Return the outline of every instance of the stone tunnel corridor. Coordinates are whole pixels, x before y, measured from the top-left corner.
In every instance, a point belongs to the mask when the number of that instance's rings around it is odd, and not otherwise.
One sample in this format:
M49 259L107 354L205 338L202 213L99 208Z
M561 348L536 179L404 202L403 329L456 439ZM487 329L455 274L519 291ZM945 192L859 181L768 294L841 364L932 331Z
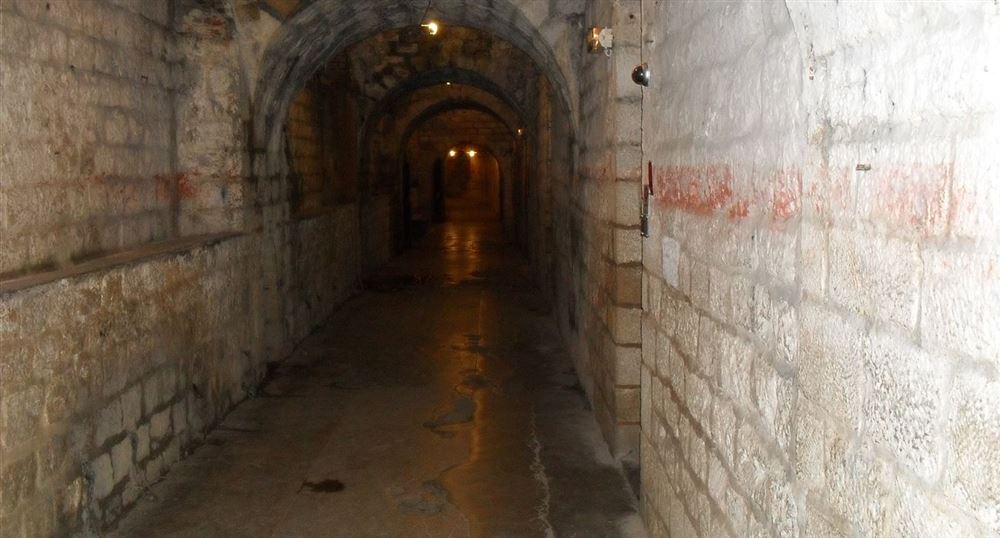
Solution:
M205 440L202 446L145 495L115 533L121 536L526 536L641 536L642 526L631 490L604 444L568 355L561 347L545 301L540 298L519 255L505 241L498 222L477 218L475 205L431 230L426 238L369 279L367 291L347 301L273 372L254 399L235 408Z
M0 536L323 536L986 537L1000 535L1000 108L1000 4L995 0L918 1L572 0L0 0Z

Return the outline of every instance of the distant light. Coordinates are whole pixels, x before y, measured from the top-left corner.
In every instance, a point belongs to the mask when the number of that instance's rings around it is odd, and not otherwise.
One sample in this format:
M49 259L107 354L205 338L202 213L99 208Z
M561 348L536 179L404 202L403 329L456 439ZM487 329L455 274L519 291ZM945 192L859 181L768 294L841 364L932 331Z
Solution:
M451 149L448 153L449 157L454 157L457 155L457 151L455 149Z
M434 36L438 34L439 30L439 24L435 21L429 21L428 23L420 25L427 29L429 35Z
M477 153L476 150L472 149L468 149L466 153L470 158L474 158Z
M519 136L523 134L523 128L518 128L517 131L516 131Z
M451 86L452 84L452 82L448 81L446 83L447 86Z

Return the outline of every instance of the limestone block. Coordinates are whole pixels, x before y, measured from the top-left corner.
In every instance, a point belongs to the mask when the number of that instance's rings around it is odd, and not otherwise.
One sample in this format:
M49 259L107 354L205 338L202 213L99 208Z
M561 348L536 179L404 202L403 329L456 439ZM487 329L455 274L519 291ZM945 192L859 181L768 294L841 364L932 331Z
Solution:
M90 489L95 499L100 500L105 499L111 492L115 485L114 474L111 457L108 453L104 453L94 460L90 461L88 478L90 483Z
M969 373L959 376L955 383L952 410L947 423L947 448L949 465L945 474L946 487L951 496L958 504L977 516L992 533L1000 532L1000 466L988 462L996 462L1000 456L1000 418L995 411L1000 408L1000 382Z
M94 444L101 447L108 439L121 433L124 429L123 425L122 404L121 399L115 398L109 402L101 411L96 421L94 433Z
M928 342L955 350L973 357L985 359L1000 368L1000 333L997 329L997 321L1000 317L1000 276L994 268L1000 263L1000 256L984 254L970 255L964 253L939 251L935 249L927 249L925 256L925 277L922 296L921 334Z
M134 429L139 422L142 416L142 389L141 385L137 383L125 391L121 397L121 405L123 420L123 425L129 430Z
M985 535L983 529L970 518L954 507L939 495L930 494L898 477L895 481L899 488L898 503L887 521L888 532L900 536L910 536L961 537ZM995 526L990 531L996 531Z
M781 449L787 450L791 442L793 409L798 395L796 386L791 380L780 375L770 362L758 354L754 361L753 374L753 385L756 403L760 416L769 436L776 441Z
M151 444L150 433L151 429L149 423L141 424L136 428L134 445L135 443L135 461L140 463L145 461L150 452L150 442Z
M639 385L640 377L640 367L641 363L640 348L636 347L615 346L614 351L616 366L616 382L620 385Z
M859 426L863 417L863 404L867 390L865 382L863 365L864 333L838 316L809 303L804 303L800 313L801 326L799 339L800 350L798 366L801 395L822 407L833 416L855 427Z
M6 517L13 513L15 509L35 493L37 476L36 459L33 454L15 461L4 461L0 468L3 478L0 482L0 513Z
M111 448L111 460L113 471L114 481L116 484L128 478L133 465L133 449L131 439L127 438L122 440Z
M171 420L170 415L171 409L167 408L153 415L150 420L150 437L155 441L160 441L172 434Z
M622 307L615 307L612 322L612 332L615 342L621 344L638 344L641 340L641 312L638 308Z
M32 386L15 393L4 393L3 398L2 412L3 420L3 434L0 439L4 448L14 447L33 439L41 429L41 414L43 410L43 392L40 386Z
M830 235L830 260L829 291L832 299L867 318L886 320L907 329L914 327L917 319L919 290L918 286L921 275L920 257L916 245L899 240L874 237L861 231L852 231L833 229Z
M796 403L795 412L795 445L793 467L796 479L802 487L808 490L818 490L826 484L825 472L826 467L825 460L827 441L825 424L818 410L805 398L799 398Z
M865 372L872 390L865 404L865 429L874 441L884 444L894 452L901 463L921 478L930 481L938 475L943 460L938 433L944 418L945 393L951 368L949 362L884 334L877 334L872 336L865 350Z

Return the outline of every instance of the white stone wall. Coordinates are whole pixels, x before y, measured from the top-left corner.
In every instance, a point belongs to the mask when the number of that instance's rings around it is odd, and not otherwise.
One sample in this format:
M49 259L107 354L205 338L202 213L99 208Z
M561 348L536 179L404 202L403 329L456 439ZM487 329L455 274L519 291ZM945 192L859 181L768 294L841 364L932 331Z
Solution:
M594 405L596 415L613 453L630 465L637 463L639 442L641 274L639 232L639 148L640 92L629 80L629 71L639 57L639 2L634 0L607 0L588 4L584 27L610 27L615 35L612 55L587 54L582 59L581 111L578 181L570 184L567 195L576 214L570 232L566 258L573 271L566 277L572 298L568 305L557 307L557 313L571 307L574 323L565 323L564 330L574 344L577 369Z
M654 78L643 96L643 158L653 163L655 196L651 237L643 242L644 296L642 392L642 485L644 513L652 535L982 536L1000 533L1000 258L1000 10L995 2L918 3L914 2L647 2L643 2L644 54Z

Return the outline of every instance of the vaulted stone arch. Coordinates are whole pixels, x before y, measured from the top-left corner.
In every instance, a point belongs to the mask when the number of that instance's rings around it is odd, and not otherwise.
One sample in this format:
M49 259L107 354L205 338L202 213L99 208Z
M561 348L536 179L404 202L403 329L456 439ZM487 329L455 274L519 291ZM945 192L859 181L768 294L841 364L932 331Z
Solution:
M271 225L289 213L289 204L280 194L288 191L286 145L283 129L291 99L326 62L387 32L419 32L422 20L433 18L441 22L444 31L469 32L492 36L526 59L515 64L538 72L537 82L501 89L500 93L523 108L528 102L532 111L524 120L529 132L556 124L553 139L540 146L546 152L559 151L560 159L539 158L535 168L557 166L565 170L541 175L533 198L538 206L531 210L548 216L552 189L546 186L550 177L566 182L576 170L577 96L574 67L582 50L577 36L584 2L539 3L533 0L445 0L434 2L429 11L424 3L377 0L362 3L333 0L318 0L302 4L272 28L262 33L260 21L253 23L256 37L242 46L254 50L248 72L253 104L250 122L255 203L246 206L248 224L281 235L283 227ZM389 220L399 202L384 194L374 197L362 194L358 202L360 214ZM391 255L383 246L393 243L391 228L378 232L379 238L361 238L365 245L382 245L380 253L370 255L366 246L364 257L380 261ZM540 216L523 226L520 242L534 241L529 236L553 233L548 217ZM490 63L465 65L458 60L455 65L443 65L461 76L459 69L486 71ZM403 84L423 85L448 71ZM540 241L537 256L550 249L555 240ZM361 226L361 234L372 233ZM526 97L520 103L517 94Z
M517 116L522 124L517 127L525 128L529 131L534 131L534 127L527 122L529 111L525 109L524 104L518 102L510 96L508 90L492 79L476 71L452 67L448 67L420 73L398 84L380 100L367 116L363 130L367 131L389 113L395 114L406 101L412 101L415 94L428 88L437 87L437 93L444 94L469 92L479 94L474 98L482 102L491 101L497 104L490 104L494 110L509 109L510 113L507 117Z
M318 0L302 7L288 17L270 40L260 60L259 77L252 83L255 95L253 124L254 138L259 147L273 150L280 144L281 130L291 97L319 68L345 48L379 32L420 25L428 5L387 0L372 0L361 3L336 0ZM552 44L539 31L541 21L534 22L527 17L521 6L509 0L441 0L433 5L429 14L447 26L463 26L490 33L505 39L528 56L548 80L574 125L576 121L576 101L568 73L570 69L569 58L557 59ZM552 26L566 26L569 22L563 14L548 14Z
M505 126L509 135L514 136L521 130L520 136L526 136L525 125L530 124L519 111L511 107L506 100L477 88L456 84L449 87L430 87L414 91L386 106L375 119L371 117L362 141L363 157L367 162L362 167L372 172L369 177L377 177L378 162L385 162L388 170L395 170L406 143L415 128L428 117L448 110L459 109L472 109L479 110L492 117Z

